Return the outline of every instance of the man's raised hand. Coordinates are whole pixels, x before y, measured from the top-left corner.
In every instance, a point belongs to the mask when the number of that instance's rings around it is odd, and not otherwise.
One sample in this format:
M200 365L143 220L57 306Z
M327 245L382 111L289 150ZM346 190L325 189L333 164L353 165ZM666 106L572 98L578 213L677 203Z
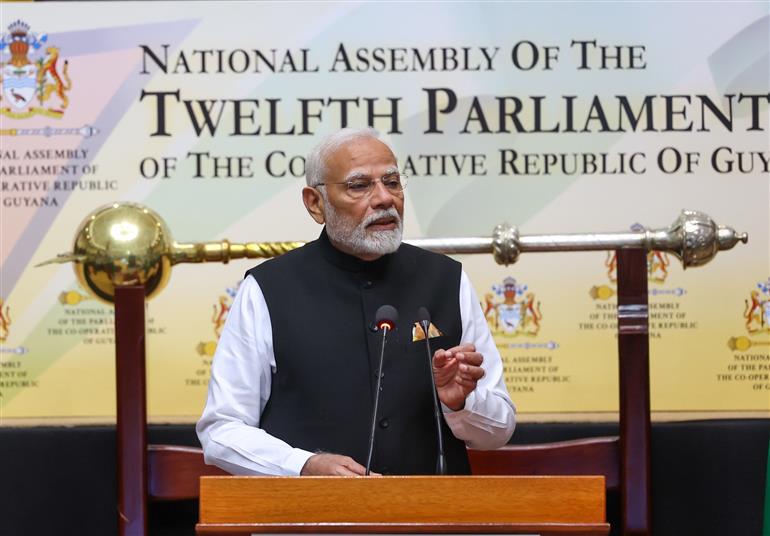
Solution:
M481 366L483 359L482 353L476 352L475 345L466 343L447 350L437 350L434 354L432 362L433 366L433 372L439 399L446 406L455 411L459 410L464 408L466 398L475 388L477 383L484 375L484 370Z

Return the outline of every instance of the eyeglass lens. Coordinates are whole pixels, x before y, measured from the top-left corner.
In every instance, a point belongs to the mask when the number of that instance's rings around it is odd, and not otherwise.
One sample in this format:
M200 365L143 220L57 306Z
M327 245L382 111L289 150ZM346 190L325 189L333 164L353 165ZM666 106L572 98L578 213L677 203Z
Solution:
M398 173L394 173L378 179L357 179L346 182L348 191L351 195L356 197L365 195L374 190L375 182L380 181L387 190L393 194L400 194L404 190L406 178Z

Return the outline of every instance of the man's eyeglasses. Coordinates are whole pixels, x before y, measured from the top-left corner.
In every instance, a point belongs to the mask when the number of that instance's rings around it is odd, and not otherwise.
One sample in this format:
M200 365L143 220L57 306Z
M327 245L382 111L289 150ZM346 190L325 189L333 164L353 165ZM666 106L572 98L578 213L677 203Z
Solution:
M406 187L408 176L396 172L384 176L378 179L366 178L357 178L346 181L318 183L314 186L325 186L331 184L337 184L344 185L349 196L355 199L359 199L364 197L368 197L373 191L377 181L381 182L387 191L394 196L401 196Z

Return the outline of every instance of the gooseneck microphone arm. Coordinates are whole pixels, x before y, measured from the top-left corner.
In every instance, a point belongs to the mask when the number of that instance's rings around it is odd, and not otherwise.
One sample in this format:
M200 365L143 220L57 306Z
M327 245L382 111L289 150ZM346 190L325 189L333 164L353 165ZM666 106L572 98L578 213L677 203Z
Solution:
M382 339L378 370L374 403L368 447L368 451L365 471L365 475L370 475L371 464L373 453L378 412L378 405L381 389L381 385L385 346L388 332L394 329L397 323L398 317L398 313L396 309L389 305L383 305L377 311L375 315L375 325L382 333Z
M437 445L438 451L436 473L437 475L447 475L447 466L444 448L443 434L442 430L440 408L433 371L432 358L432 352L429 341L430 314L425 307L420 307L417 312L418 316L418 321L425 335L426 348L430 378L431 382L434 408L434 414L437 431Z

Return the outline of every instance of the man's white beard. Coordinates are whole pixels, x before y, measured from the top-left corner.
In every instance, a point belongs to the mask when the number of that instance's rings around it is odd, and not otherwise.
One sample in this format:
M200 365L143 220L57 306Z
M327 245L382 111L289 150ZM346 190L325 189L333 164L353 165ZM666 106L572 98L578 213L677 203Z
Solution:
M357 224L349 218L339 214L329 202L324 204L325 209L326 231L331 241L356 255L379 256L395 252L401 244L403 227L401 218L394 207L376 212L368 216L364 220ZM396 228L391 230L367 230L367 226L375 221L385 217L395 218Z

